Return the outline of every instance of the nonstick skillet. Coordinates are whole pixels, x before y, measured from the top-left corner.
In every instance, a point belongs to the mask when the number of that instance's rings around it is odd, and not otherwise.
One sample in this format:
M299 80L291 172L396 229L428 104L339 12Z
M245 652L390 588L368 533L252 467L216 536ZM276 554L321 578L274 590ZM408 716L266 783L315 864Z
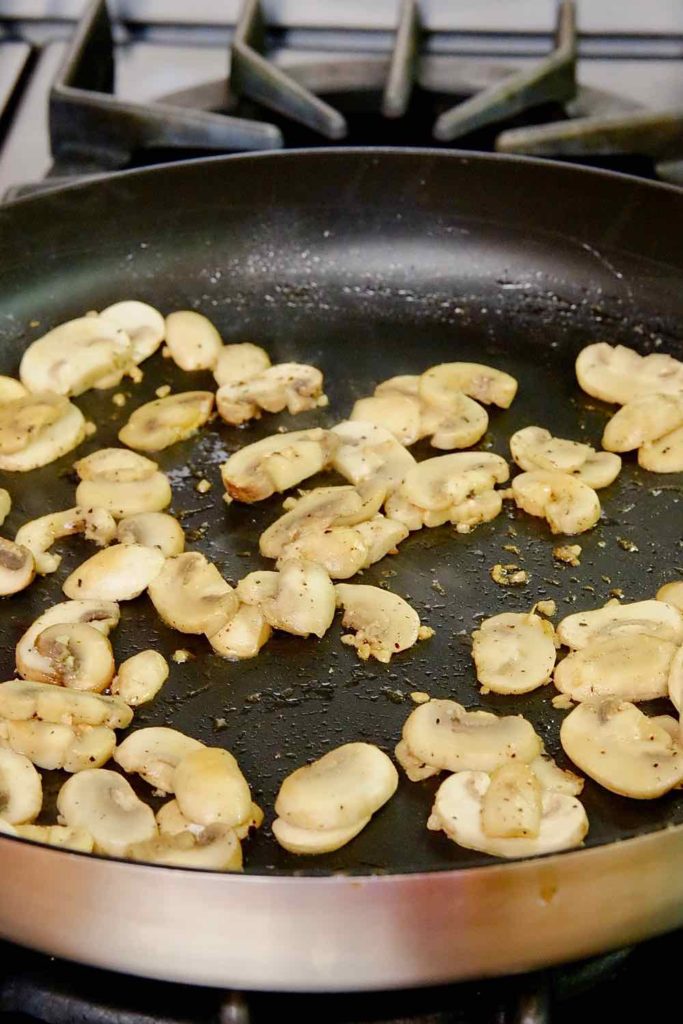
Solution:
M344 741L369 740L392 752L416 690L505 713L524 712L564 766L551 686L524 697L479 696L470 660L469 635L482 616L554 598L561 613L602 604L615 592L630 600L652 596L660 583L683 574L683 479L645 474L629 459L616 484L601 493L605 516L595 529L579 538L584 552L578 569L555 564L546 524L511 510L466 537L447 527L420 531L362 577L408 597L437 635L384 665L360 662L341 642L338 622L320 642L278 635L255 660L231 665L212 655L204 642L163 628L146 597L126 604L113 640L118 660L146 647L191 651L154 702L137 713L134 725L168 724L235 753L267 814L265 827L245 844L246 872L239 876L140 865L69 853L7 838L0 839L0 935L63 957L137 974L221 986L291 990L343 990L417 985L528 969L601 951L683 923L683 796L641 803L616 797L588 782L584 795L591 826L584 851L506 864L462 849L424 827L439 779L413 784L402 778L398 794L351 844L328 856L305 860L281 851L269 833L274 796L283 777L297 765ZM326 150L198 161L116 176L0 208L0 372L15 372L24 346L56 323L123 298L141 298L164 310L197 308L214 320L226 341L255 340L277 360L307 361L324 369L330 408L295 417L267 417L241 431L215 422L198 438L159 453L190 545L205 552L232 582L259 566L258 535L281 511L281 498L249 507L222 503L219 468L227 453L280 427L332 425L383 378L454 359L488 362L516 375L521 389L510 411L494 411L484 445L506 456L509 434L527 423L597 443L610 410L579 392L572 368L577 350L589 341L606 340L683 356L683 194L668 187L610 174L521 159L428 151ZM145 364L142 384L116 388L131 394L123 410L112 402L112 392L90 392L76 401L99 428L78 454L115 442L118 426L164 382L178 389L213 386L210 374L184 375L159 354ZM59 571L0 606L1 676L12 678L14 643L41 609L61 599L61 581L93 549L70 539ZM5 535L32 517L73 504L72 454L42 471L4 476L15 502ZM531 578L522 588L499 587L488 572L498 562L520 564ZM48 812L62 778L48 780ZM214 484L208 495L195 490L204 476Z

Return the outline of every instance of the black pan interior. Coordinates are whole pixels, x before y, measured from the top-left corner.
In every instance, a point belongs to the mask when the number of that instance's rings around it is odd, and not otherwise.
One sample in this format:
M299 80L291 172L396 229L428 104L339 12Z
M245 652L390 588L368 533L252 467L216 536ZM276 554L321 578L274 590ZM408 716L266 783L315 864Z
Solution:
M455 358L493 363L520 378L520 393L509 412L494 411L483 446L507 456L507 439L515 429L531 423L597 443L610 410L581 394L573 377L574 354L588 341L600 339L683 355L681 195L672 189L611 175L522 160L455 154L366 150L294 153L196 162L122 176L0 209L0 372L15 373L22 349L59 321L134 296L167 311L193 306L213 318L226 341L256 340L277 360L309 361L324 369L330 408L298 417L268 417L242 431L215 422L197 438L160 453L190 545L205 552L232 582L263 563L258 554L258 535L281 511L278 498L250 507L222 503L219 466L229 451L278 429L334 424L381 379ZM601 493L605 515L596 529L578 539L584 551L579 569L555 564L546 525L508 508L500 518L465 537L448 527L421 531L362 577L408 597L437 635L384 665L360 662L341 642L338 620L321 642L277 635L255 661L232 664L217 659L201 639L173 633L161 625L145 596L123 607L122 624L113 637L118 660L152 644L167 654L187 648L194 659L177 666L159 698L136 715L135 725L168 724L235 752L267 813L266 826L245 846L248 872L401 872L469 866L489 861L424 829L438 779L415 785L402 778L398 794L357 839L339 852L308 861L282 852L269 833L274 796L283 777L301 763L344 741L366 739L392 752L417 690L502 712L524 712L563 765L552 686L525 697L479 696L469 654L469 635L481 617L552 597L562 614L602 603L617 590L628 600L652 596L660 583L683 574L682 477L645 474L629 457L617 484ZM85 395L76 401L99 427L78 454L115 442L118 426L164 382L176 389L212 387L210 374L184 375L158 354L145 364L143 383ZM584 793L591 824L588 845L610 842L683 821L683 800L676 795L643 804L618 798L589 783ZM0 606L0 673L11 678L15 641L42 608L61 599L60 582L93 549L73 539L61 545L62 565L57 573ZM3 533L9 536L26 519L73 504L74 484L71 455L43 471L3 476L15 503ZM497 563L517 563L531 574L525 588L501 588L488 572ZM130 396L123 410L111 402L114 390ZM194 485L205 476L214 488L199 495ZM417 458L434 453L423 445Z

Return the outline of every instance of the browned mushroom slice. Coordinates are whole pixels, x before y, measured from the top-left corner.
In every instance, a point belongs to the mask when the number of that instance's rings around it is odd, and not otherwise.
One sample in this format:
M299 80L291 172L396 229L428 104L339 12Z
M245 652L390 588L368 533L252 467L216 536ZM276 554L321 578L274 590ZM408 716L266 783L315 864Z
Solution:
M338 443L336 436L330 431L319 428L308 430L283 433L270 436L246 446L234 453L221 467L222 478L227 491L227 498L249 503L262 500L279 491L285 491L327 467Z
M160 572L149 585L149 595L160 617L170 627L184 633L209 635L223 626L237 610L239 602L236 593L223 578L215 565L207 560L201 552L187 552L166 559Z
M25 472L47 465L76 447L86 437L86 424L82 412L65 397L49 393L27 395L0 405L0 470L16 472Z
M131 448L144 451L156 452L194 435L208 420L213 410L214 398L212 392L200 391L191 391L172 395L149 402L135 410L131 415L127 423L119 432L119 440Z
M30 392L51 392L66 396L76 396L93 387L114 386L133 365L132 348L129 336L112 321L95 315L83 317L61 324L28 346L22 358L20 372L22 382Z

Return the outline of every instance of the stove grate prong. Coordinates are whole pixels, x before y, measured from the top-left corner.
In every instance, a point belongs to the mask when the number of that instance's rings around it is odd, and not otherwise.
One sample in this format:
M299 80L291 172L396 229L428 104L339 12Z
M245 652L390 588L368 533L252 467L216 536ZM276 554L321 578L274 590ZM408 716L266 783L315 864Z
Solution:
M417 0L402 0L399 14L399 18L391 60L382 100L382 112L385 117L396 118L404 116L408 108L415 79L418 56L422 33L422 27Z

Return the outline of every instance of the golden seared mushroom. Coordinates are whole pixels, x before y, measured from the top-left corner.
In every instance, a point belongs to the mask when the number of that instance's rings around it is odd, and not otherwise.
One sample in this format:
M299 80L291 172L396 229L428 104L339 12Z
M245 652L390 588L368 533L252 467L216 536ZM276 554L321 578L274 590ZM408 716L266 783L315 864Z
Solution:
M127 423L119 432L119 441L131 448L144 451L155 452L187 439L195 434L209 419L213 410L214 396L210 391L190 391L171 395L147 403L134 410Z
M601 608L575 613L562 619L556 629L561 643L575 650L580 650L596 639L617 636L624 637L630 634L643 634L676 644L683 644L683 614L677 608L660 599L620 604L616 601L611 601Z
M683 580L676 580L663 585L657 592L656 600L667 603L683 613Z
M666 729L654 719L643 714L633 703L610 698L602 701L577 705L563 721L560 732L562 747L569 758L584 773L612 792L636 799L655 799L683 783L683 750Z
M588 346L581 351L576 361L576 375L581 388L588 394L603 401L623 405L638 397L656 393L675 393L683 391L683 363L666 354L654 353L644 357L634 350L620 345L614 347L604 343L597 343Z
M86 437L86 423L82 412L65 397L49 393L33 394L0 404L0 470L16 472L26 472L49 464L76 447Z
M126 773L137 773L151 786L164 793L173 793L173 778L175 769L185 756L193 751L205 749L200 742L174 729L163 727L150 727L137 730L129 735L116 749L114 759Z
M105 448L97 451L76 462L73 466L81 479L76 492L76 499L80 506L105 508L117 519L145 513L159 512L170 504L172 496L168 479L159 469L155 462L127 449Z
M447 836L460 846L504 858L529 857L573 848L581 845L589 826L585 810L576 797L553 791L542 791L534 797L523 765L511 769L507 766L491 776L480 771L463 771L448 778L439 786L427 827L433 831L444 831ZM514 800L515 811L509 809ZM521 831L525 825L530 831Z
M17 825L33 821L41 811L43 798L41 777L29 759L4 746L0 746L0 818L13 825Z
M105 635L91 625L79 622L50 625L36 636L34 647L43 665L50 665L49 670L42 672L36 681L49 682L74 689L101 692L107 688L113 679L115 667L111 644Z
M129 335L112 321L98 316L85 316L62 324L35 341L26 350L20 364L20 380L31 393L52 392L65 396L77 396L91 388L115 386L133 366L133 352Z
M177 803L182 814L196 824L207 826L219 823L234 829L251 820L252 804L249 786L232 754L225 749L204 747L189 752L176 767L171 780Z
M17 825L16 834L22 838L30 841L78 852L91 853L94 845L92 836L84 829L55 825L31 825Z
M138 300L124 300L111 305L100 312L100 318L110 322L128 335L131 345L133 362L137 365L152 355L158 348L165 336L165 322L160 312L153 307Z
M271 366L270 358L264 349L252 343L245 342L241 343L224 345L220 352L216 363L213 369L215 380L219 386L246 381L256 376Z
M641 448L645 444L656 441L677 428L683 425L683 394L654 393L638 397L624 405L611 419L605 427L602 440L603 447L610 452L626 452Z
M176 364L185 371L193 371L211 369L215 367L223 347L222 339L217 329L207 317L195 311L181 310L172 313L166 317L165 327L168 352Z
M161 572L165 561L163 554L157 549L135 544L125 545L118 544L97 553L76 569L64 582L62 589L66 596L73 599L87 599L116 601L131 600L139 596Z
M480 628L473 633L472 655L476 666L477 678L486 691L507 694L527 693L547 683L551 678L556 658L556 638L552 624L533 612L527 613L503 613L482 621Z
M72 725L59 722L50 722L37 719L23 720L8 720L3 723L3 730L6 734L5 741L11 749L25 756L34 764L46 770L60 769L72 773L103 766L110 759L116 746L116 736L113 730L106 726L93 726L85 724Z
M342 626L353 629L355 633L342 636L342 642L356 648L359 657L364 660L373 657L382 663L388 663L392 656L413 646L420 637L421 626L418 614L403 598L381 588L367 585L337 584L335 588L337 603L343 608Z
M111 685L111 693L119 696L133 708L150 701L159 692L169 675L169 667L165 659L159 652L150 649L142 651L124 661L119 667L118 672Z
M409 445L424 437L430 437L432 446L441 449L467 448L481 439L488 427L489 419L486 410L466 394L456 390L444 395L438 404L431 403L420 392L420 377L415 375L404 375L388 379L377 386L373 397L360 400L354 407L351 419L362 421L364 409L367 414L367 419L392 432L401 443Z
M198 552L186 552L166 559L161 570L151 582L148 588L149 596L162 620L170 627L184 633L196 634L211 633L221 628L237 610L239 602L236 593L223 578L215 565Z
M116 857L125 857L131 846L151 840L158 834L153 810L139 799L126 779L116 772L100 768L84 771L72 776L62 787L57 798L57 807L61 822L70 827L85 829L93 837L94 851Z
M584 532L592 528L600 518L601 508L599 499L595 491L579 479L569 474L556 471L535 470L530 472L523 472L512 480L512 495L518 507L531 515L546 519L553 533L572 535Z
M521 716L500 716L481 710L468 711L453 700L432 700L414 709L404 724L402 738L396 749L396 756L412 782L443 771L460 772L468 770L490 772L511 760L521 763L530 763L542 753L542 742L530 723Z
M397 392L389 391L357 400L354 405L350 417L351 422L369 423L387 430L403 445L412 445L422 436L421 423L421 403L419 398Z
M119 521L116 537L120 544L138 544L148 547L159 549L166 558L180 554L184 551L185 543L185 535L179 522L172 516L166 513L158 512L147 512L125 517Z
M392 797L398 785L398 774L390 759L376 746L366 743L349 743L330 751L314 762L296 770L284 780L277 796L275 807L277 817L273 824L273 834L280 845L291 852L301 854L318 854L332 851L346 844L365 827L374 813Z
M441 364L431 368L420 376L419 391L422 398L431 405L448 407L454 395L461 392L473 399L488 404L493 404L506 409L512 404L518 388L517 381L511 375L492 367L477 363L455 362Z
M332 432L339 441L332 458L332 468L356 486L364 486L370 489L385 489L388 494L396 489L410 469L416 464L414 458L388 429L369 422L347 420L332 428Z
M17 593L28 587L35 577L35 566L33 554L25 546L0 537L0 597L9 596Z
M175 835L160 835L140 843L135 843L128 848L127 858L136 861L187 868L227 871L240 871L242 867L242 851L240 842L234 829L221 824L212 824L195 833L186 830Z
M281 556L289 544L310 531L323 532L334 526L353 526L376 515L385 496L382 489L365 498L353 486L317 487L300 497L288 499L285 505L287 511L264 531L260 538L259 547L262 556L275 559Z
M262 500L279 491L286 491L328 466L338 443L336 436L330 431L319 428L307 430L281 433L269 436L237 450L220 468L227 498L249 503Z
M598 452L587 444L555 437L548 431L542 427L529 426L518 431L510 437L510 450L515 463L524 471L547 470L569 473L595 489L607 486L615 480L621 469L621 459L611 452Z
M61 556L51 553L49 549L59 539L81 533L87 540L92 541L99 546L105 546L113 540L116 534L116 524L111 514L105 508L77 506L60 512L53 512L24 524L17 532L15 541L28 549L33 555L37 572L42 575L55 572L61 562Z
M54 625L69 623L87 623L105 636L118 624L120 615L118 605L113 602L83 600L62 602L44 611L21 637L17 645L16 654L17 669L24 678L40 681L50 681L52 669L51 661L39 654L36 648L36 638L50 627Z
M272 366L246 381L229 383L221 386L216 395L217 410L222 419L229 424L238 425L260 416L262 410L272 413L280 412L286 408L292 416L328 403L323 393L323 375L317 368L305 364L293 363L284 363Z
M117 697L59 687L52 684L20 679L15 679L0 683L0 717L16 721L28 721L35 718L42 722L57 723L67 722L71 725L105 726L110 729L126 728L132 720L133 712L125 702Z
M17 379L4 375L0 375L0 407L4 407L5 405L18 399L26 397L28 393L26 388Z
M573 651L556 666L553 680L558 691L566 694L574 701L591 701L611 697L637 702L666 696L670 669L676 649L676 645L660 637L631 632L600 635L579 650Z
M8 491L0 487L0 526L2 526L11 509L12 505L11 497Z
M272 636L272 628L265 618L260 608L246 604L240 604L236 612L224 625L214 632L206 635L214 652L227 660L240 660L255 657Z
M678 473L683 472L683 425L653 441L645 444L639 449L638 456L639 466L648 471L658 473Z
M271 596L264 596L259 606L267 622L274 628L299 636L323 636L333 621L335 610L335 589L327 573L321 566L311 562L294 560L289 562L284 562L276 576L274 591Z

